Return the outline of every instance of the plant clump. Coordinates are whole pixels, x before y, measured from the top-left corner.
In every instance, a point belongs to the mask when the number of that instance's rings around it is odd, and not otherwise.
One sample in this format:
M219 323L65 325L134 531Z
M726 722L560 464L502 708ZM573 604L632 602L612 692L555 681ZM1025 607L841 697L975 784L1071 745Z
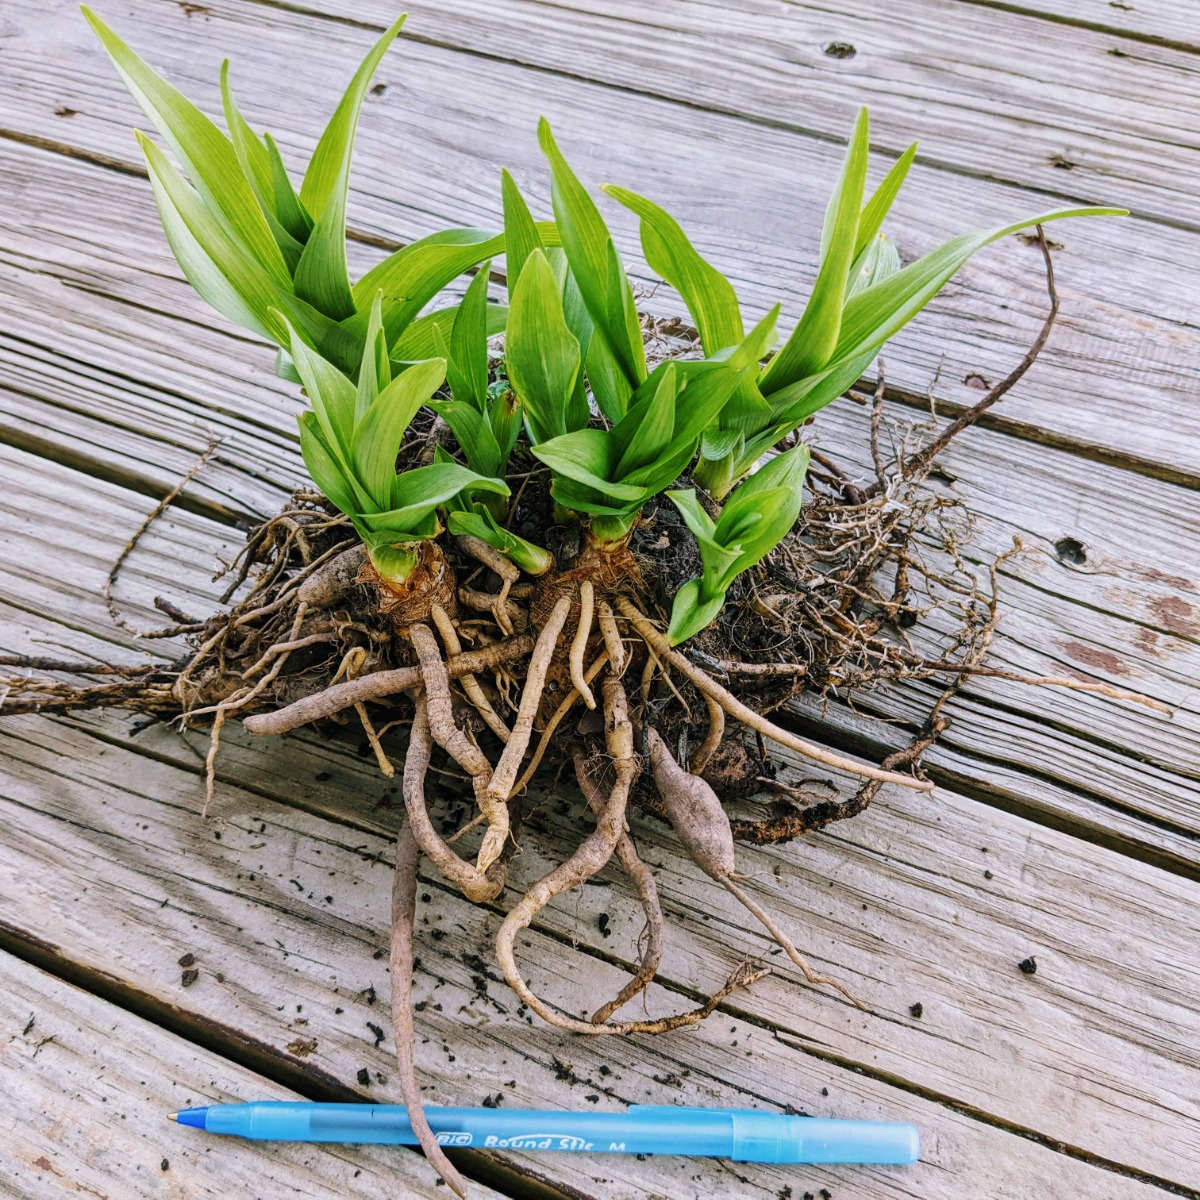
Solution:
M822 408L854 389L887 340L919 312L972 253L1017 229L1116 209L1063 209L956 238L905 266L882 229L916 152L913 146L868 190L868 114L859 114L825 217L816 281L797 323L780 342L778 304L748 329L734 287L698 252L678 222L656 203L616 185L602 190L637 216L646 263L683 297L694 327L645 316L601 212L542 120L537 135L550 172L552 216L537 221L509 172L500 175L503 230L447 229L403 247L353 282L346 269L346 205L356 121L373 72L401 26L389 28L357 70L296 186L271 135L255 133L234 100L227 63L221 74L225 132L150 68L92 13L86 14L121 76L180 164L139 134L165 232L184 274L221 314L278 346L277 371L304 388L299 446L313 485L249 534L218 613L201 621L160 602L191 648L183 659L137 670L29 659L7 683L9 711L119 705L210 729L209 790L222 726L232 717L260 736L356 718L386 775L396 771L384 738L394 724L409 730L401 772L406 819L397 843L391 980L402 1090L431 1161L460 1195L464 1185L425 1125L413 1069L412 944L415 873L423 856L472 902L501 897L538 771L570 770L595 821L573 853L524 892L499 927L495 955L508 983L542 1019L571 1032L614 1036L692 1026L766 969L746 966L704 1004L664 1018L618 1016L655 976L667 932L655 882L625 818L635 805L670 823L684 852L753 914L809 983L845 987L814 970L736 872L735 841L785 840L861 811L884 783L928 791L917 759L944 727L944 701L981 663L996 617L994 567L983 587L961 552L961 508L925 482L946 435L912 446L884 420L882 366L871 412L868 472L850 472L823 455L806 427ZM639 968L620 993L582 1021L532 991L516 959L520 933L555 899L617 860L647 918ZM809 741L783 707L801 692L846 691L911 676L952 681L910 746L876 766ZM813 804L774 779L769 743L861 780L852 797ZM446 837L429 815L427 777L443 761L469 781L472 817ZM730 818L727 803L771 791L766 818ZM1024 364L951 431L963 429L1033 362L1050 323ZM934 655L915 648L906 631L922 621L941 639ZM99 681L79 685L46 673L70 668ZM490 295L501 256L505 303ZM442 295L464 275L472 276L458 300Z

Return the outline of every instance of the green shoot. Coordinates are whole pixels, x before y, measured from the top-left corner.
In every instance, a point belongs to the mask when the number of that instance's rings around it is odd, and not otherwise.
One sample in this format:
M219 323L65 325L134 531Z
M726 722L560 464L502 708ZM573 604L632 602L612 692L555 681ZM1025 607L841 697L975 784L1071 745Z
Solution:
M956 237L904 268L881 228L915 157L915 144L898 161L864 204L869 132L866 110L860 112L838 181L826 212L818 275L801 318L779 351L753 379L747 380L705 436L695 478L720 500L767 450L844 392L869 368L883 344L921 311L972 254L1000 238L1041 223L1073 216L1125 215L1122 209L1089 207L1054 210L983 232ZM606 184L603 190L639 216L643 250L651 268L680 292L699 331L705 352L713 358L743 340L742 314L732 286L698 253L676 220L654 203L625 189Z
M809 449L801 445L773 458L736 489L714 523L692 489L668 492L667 496L675 504L698 543L702 564L702 575L683 584L674 598L668 636L674 646L694 636L714 620L725 604L727 591L737 576L760 561L792 530L801 509L804 480L809 460Z
M371 308L369 324L372 331L360 364L358 385L308 346L298 331L290 329L289 350L313 408L300 415L301 448L307 470L318 487L353 523L381 576L398 585L404 582L419 558L416 543L436 537L442 530L436 511L465 490L506 495L509 489L502 479L484 477L457 463L438 463L396 474L396 459L410 422L446 379L446 361L436 358L413 364L394 377L386 350L380 299Z

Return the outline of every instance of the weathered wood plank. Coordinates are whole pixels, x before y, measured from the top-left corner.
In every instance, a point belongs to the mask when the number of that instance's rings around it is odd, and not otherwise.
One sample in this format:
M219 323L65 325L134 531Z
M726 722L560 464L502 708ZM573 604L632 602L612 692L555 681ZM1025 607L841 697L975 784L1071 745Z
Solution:
M1033 0L1029 3L1011 3L1006 0L964 0L968 3L979 3L986 7L1004 10L1010 9L1063 23L1068 29L1074 26L1109 33L1152 44L1162 43L1193 52L1200 49L1196 27L1186 6L1173 3L1169 0L1140 0L1136 4L1123 0ZM1071 34L1049 31L1047 36L1067 38Z
M1191 886L1152 873L1139 884L1116 856L1101 854L1088 866L1019 821L988 822L989 852L978 851L979 819L961 821L965 844L950 830L960 823L953 800L939 813L859 823L868 843L840 835L805 846L803 868L785 852L744 858L746 867L788 863L773 901L792 924L805 911L815 961L827 966L826 933L835 929L837 970L856 973L850 959L868 958L865 984L905 1006L921 998L927 1015L867 1017L781 977L745 995L696 1034L633 1044L566 1039L523 1016L486 970L495 918L471 909L432 883L421 929L446 934L421 938L417 985L426 1037L420 1056L432 1099L470 1101L503 1091L505 1104L642 1101L795 1104L805 1111L912 1118L926 1131L926 1161L914 1171L737 1167L741 1196L841 1185L883 1196L1023 1195L1040 1183L1050 1194L1140 1194L1141 1184L1081 1161L1096 1154L1156 1177L1185 1180L1198 1148L1185 1120L1192 1067L1180 1060L1194 1043L1189 970L1179 947L1195 909ZM9 878L11 938L51 941L63 957L204 1021L346 1083L362 1068L387 1073L387 1037L377 1046L369 1026L386 1003L386 971L372 952L383 946L388 844L360 828L375 799L361 787L340 797L356 814L355 826L333 823L225 785L212 823L198 820L196 775L112 741L95 742L63 723L12 717L6 724L5 844L0 868ZM673 986L649 997L652 1012L675 1004L763 943L648 830L636 829L658 864L680 927L665 976ZM551 914L555 939L534 931L525 950L536 984L574 1008L615 989L619 974L605 962L631 953L637 922L615 912L610 939L596 933L596 916L616 909L614 887L601 884ZM719 1164L557 1160L537 1164L553 1178L590 1196L711 1195L729 1185ZM176 959L184 948L195 954L201 979L183 990ZM1032 1142L996 1128L1019 1113L1033 1117ZM1042 973L1029 979L1015 962L1035 950L1042 955ZM566 950L572 936L599 954L586 964ZM285 790L282 771L255 773L256 784ZM300 1037L318 1042L302 1059L282 1046ZM955 1075L952 1107L929 1101ZM984 1100L982 1121L964 1116L972 1095ZM529 850L523 880L542 863L542 851ZM1062 1140L1080 1157L1051 1153L1045 1143ZM1003 908L1017 921L1011 930L993 924ZM984 863L995 863L997 883L982 885ZM84 896L98 917L77 921ZM912 949L917 970L896 960ZM370 1095L393 1094L375 1079Z
M538 112L547 112L585 179L615 178L646 191L677 211L704 250L737 281L749 307L759 312L778 299L794 314L813 275L821 210L841 151L822 138L566 77L405 41L389 57L380 78L389 89L367 106L351 217L358 229L395 238L417 237L446 221L494 225L500 218L494 174L479 165L506 159L545 208L545 184L532 133ZM1198 381L1189 288L1199 244L1189 233L1141 221L1079 223L1054 233L1067 247L1058 265L1069 312L1038 370L1008 401L1000 421L1008 428L1192 483L1200 477L1200 446L1187 400ZM254 118L275 127L287 154L311 143L322 117L310 102L315 83L310 71L283 78L268 65L300 60L319 39L338 84L365 47L371 31L293 11L215 0L202 20L139 0L127 21L140 46L187 91L214 105L218 61L234 45L245 51L239 88ZM956 404L978 398L964 380L974 371L994 379L1019 358L1034 330L1041 301L1036 252L1018 243L990 250L890 351L894 386L920 396L943 358L947 363L941 390ZM17 105L7 124L17 137L43 140L67 151L133 164L127 127L138 118L87 31L65 4L30 20L26 36L8 40L5 59ZM905 256L926 248L952 228L988 223L1047 201L1016 189L930 167L918 168L896 219ZM741 181L754 178L755 205L745 206ZM616 220L628 252L636 245L625 222ZM596 129L606 130L606 146L596 145ZM142 237L158 238L149 220ZM269 95L256 80L271 78Z
M166 1112L194 1105L250 1099L297 1099L297 1094L6 953L0 952L0 1026L6 1033L0 1049L0 1193L25 1200L64 1195L139 1197L284 1196L322 1198L334 1195L400 1194L411 1198L440 1196L425 1165L413 1152L379 1147L319 1147L212 1139L165 1122ZM501 1195L484 1185L474 1185L478 1200Z
M807 133L841 138L857 105L872 105L874 134L883 146L900 147L920 136L925 161L969 176L1007 182L1050 196L1125 204L1153 218L1195 226L1193 178L1200 166L1200 148L1181 134L1200 94L1200 75L1190 54L1167 47L1124 47L1112 34L1088 29L1052 30L1036 15L946 0L914 0L901 13L884 0L834 7L804 0L783 5L757 0L726 8L688 0L668 0L649 11L635 0L546 2L542 0L461 0L451 6L420 0L410 7L411 36L506 62L514 62ZM392 11L384 0L315 0L307 9L386 28Z

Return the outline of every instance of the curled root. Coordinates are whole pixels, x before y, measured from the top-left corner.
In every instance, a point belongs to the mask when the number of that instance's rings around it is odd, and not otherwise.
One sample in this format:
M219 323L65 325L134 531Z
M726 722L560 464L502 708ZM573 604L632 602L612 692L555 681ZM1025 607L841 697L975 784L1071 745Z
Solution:
M433 742L426 699L423 695L418 697L404 765L402 790L409 823L420 848L448 880L460 888L466 898L474 902L492 901L503 889L507 870L507 856L502 854L484 872L461 858L438 834L428 815L425 796L425 784Z
M709 729L702 743L690 757L689 770L696 775L702 774L723 739L725 727L724 710L713 696L703 693L709 719Z
M618 601L620 610L655 654L690 680L699 691L713 699L725 712L756 732L814 761L863 777L924 791L933 789L932 782L859 762L809 742L774 724L740 701L705 672L671 647L665 636L652 624L648 617L624 597Z
M594 611L594 587L590 580L584 579L579 586L580 612L577 629L570 648L569 661L569 671L572 684L589 710L594 710L596 706L595 699L586 679L584 669L584 660L588 641L591 633Z
M647 730L647 739L654 778L668 818L677 835L695 862L712 878L721 884L760 921L810 983L831 985L862 1010L869 1011L852 993L836 980L813 970L772 917L735 882L736 864L733 834L729 820L715 792L703 779L682 770L657 732L652 728Z
M513 792L517 773L532 736L533 723L540 704L550 663L571 607L570 597L563 595L555 604L536 642L528 666L525 683L510 738L504 749L487 788L489 802L505 802Z
M664 944L664 918L653 874L641 859L629 833L622 833L616 842L615 854L636 889L646 917L639 968L614 999L601 1006L591 1017L592 1024L604 1024L631 999L642 992L653 980L661 962ZM589 773L585 756L581 750L576 750L574 757L575 772L582 792L593 813L599 818L607 804Z
M416 889L419 848L410 823L406 822L397 835L391 909L390 974L392 991L391 1006L399 1087L412 1128L426 1157L460 1200L467 1200L466 1182L447 1157L430 1127L424 1111L415 1072L415 1034L412 1004L413 946Z
M471 737L457 726L454 717L448 674L432 631L426 625L416 624L407 631L424 675L426 703L430 732L434 740L470 775L476 800L488 823L488 828L478 853L477 868L482 873L500 856L508 837L507 795L498 799L489 792L492 770L489 761Z
M625 693L619 681L609 675L602 686L608 746L615 772L615 782L594 830L569 859L535 882L502 923L496 941L497 960L507 981L524 1003L550 1024L569 1031L588 1034L662 1033L675 1028L699 1024L731 990L748 985L768 972L764 971L737 971L724 988L697 1009L663 1018L600 1024L572 1018L551 1008L529 988L516 965L514 951L516 938L553 899L594 876L609 861L624 830L624 819L630 790L637 771L637 761L633 753L633 738Z

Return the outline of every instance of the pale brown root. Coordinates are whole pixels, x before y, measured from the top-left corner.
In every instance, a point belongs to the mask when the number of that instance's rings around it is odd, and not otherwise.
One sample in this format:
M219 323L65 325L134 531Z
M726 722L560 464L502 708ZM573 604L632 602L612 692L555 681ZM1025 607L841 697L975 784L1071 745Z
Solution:
M581 695L574 687L549 719L541 734L533 755L528 765L516 783L509 797L511 799L526 787L538 768L547 749L552 735ZM607 652L602 652L584 675L584 679L589 684L608 662Z
M639 692L641 703L644 708L648 705L655 672L661 668L661 663L652 648L648 647L647 659L642 671L639 683Z
M630 1000L642 992L653 981L663 954L665 922L653 874L641 859L629 833L622 833L616 843L615 854L636 890L646 918L639 968L614 999L601 1006L591 1017L592 1024L604 1024ZM578 749L573 756L576 775L582 792L593 813L599 818L607 804L588 771L586 756Z
M469 672L459 676L459 681L468 697L485 722L501 741L506 743L510 735L509 729L489 701L475 675ZM431 616L445 647L448 658L461 655L462 648L453 623L442 607L436 603L431 606Z
M772 916L735 882L730 877L719 880L736 899L759 920L790 959L801 971L809 984L831 986L843 995L861 1010L870 1012L869 1008L841 983L831 976L820 974L810 966Z
M529 628L529 618L525 610L510 602L505 604L502 609L506 621L502 622L497 618L498 596L493 594L460 587L457 592L459 601L466 607L476 611L490 613L503 631L506 625L512 630L523 632Z
M596 706L595 699L585 677L584 660L587 645L591 632L594 610L594 587L590 580L585 579L580 583L579 590L580 612L578 624L569 652L569 672L572 683L589 710L594 710Z
M636 606L622 597L618 602L622 615L629 619L640 636L659 657L677 669L703 693L714 699L728 714L756 732L816 762L859 776L922 791L933 790L933 782L859 762L802 739L761 716L670 646L666 638Z
M354 706L365 734L375 756L381 772L389 779L394 777L395 769L382 746L379 735L374 728L364 704L360 703Z
M749 663L713 657L698 651L690 651L688 656L704 669L720 674L748 677L797 677L807 673L807 663Z
M606 648L609 661L612 665L612 673L619 678L623 676L628 660L628 656L610 603L603 598L598 601L598 623Z
M732 829L728 816L714 790L706 781L680 767L655 729L649 728L646 733L651 765L656 785L670 824L694 861L712 878L721 884L760 921L809 982L828 984L840 992L859 1008L867 1009L848 989L831 977L820 975L811 968L772 917L733 880L736 875L736 856Z
M624 830L624 820L630 789L638 769L626 697L619 681L609 675L603 684L606 737L615 775L612 791L598 818L596 827L567 860L532 884L501 925L496 942L497 960L510 986L528 1006L550 1024L578 1033L619 1033L660 1031L647 1026L661 1026L662 1022L626 1022L610 1025L584 1021L554 1011L528 987L515 961L515 939L541 911L558 896L590 879L608 863ZM696 1023L697 1018L678 1023Z
M357 703L379 699L406 691L423 683L421 667L413 666L376 672L328 688L275 711L255 714L246 718L242 725L255 736L278 735L333 715ZM451 658L445 665L450 676L455 679L466 673L478 673L527 656L536 644L532 634L520 634L510 639Z
M497 596L492 611L498 625L507 637L513 633L513 624L508 620L507 603L510 589L520 579L520 570L504 555L482 541L470 535L463 535L456 538L457 544L463 551L495 572L502 580L501 590Z
M202 818L206 817L210 805L213 799L215 787L215 765L219 750L221 732L226 718L226 710L218 709L215 715L210 733L209 747L205 761L205 795L202 811Z
M407 632L418 657L424 676L428 717L432 738L470 774L476 800L488 823L488 828L478 853L477 870L483 873L498 858L504 847L509 832L507 794L496 798L489 790L492 774L491 764L477 745L455 722L448 674L432 631L425 625L415 624Z
M477 903L489 902L503 890L507 859L499 859L485 874L453 851L436 831L428 815L425 798L425 781L429 766L432 744L427 705L423 695L415 700L416 708L404 765L402 790L409 822L420 848L449 881L459 887L467 899Z
M516 719L513 724L511 737L504 749L488 786L489 799L503 803L512 793L517 773L532 736L533 723L539 707L550 663L571 607L570 597L565 595L559 598L538 638L530 659Z
M356 584L359 571L366 560L367 553L365 545L358 544L341 551L308 575L296 592L296 599L318 609L330 608Z
M715 698L706 693L702 693L708 712L709 728L704 741L689 758L689 768L692 773L701 775L719 746L724 735L725 723L724 711Z
M392 994L391 1005L399 1088L412 1128L426 1157L441 1177L461 1200L467 1197L466 1183L438 1143L425 1115L415 1069L415 1033L412 1003L412 978L414 969L413 942L419 848L410 824L406 822L397 835L391 909L391 933L389 963Z

